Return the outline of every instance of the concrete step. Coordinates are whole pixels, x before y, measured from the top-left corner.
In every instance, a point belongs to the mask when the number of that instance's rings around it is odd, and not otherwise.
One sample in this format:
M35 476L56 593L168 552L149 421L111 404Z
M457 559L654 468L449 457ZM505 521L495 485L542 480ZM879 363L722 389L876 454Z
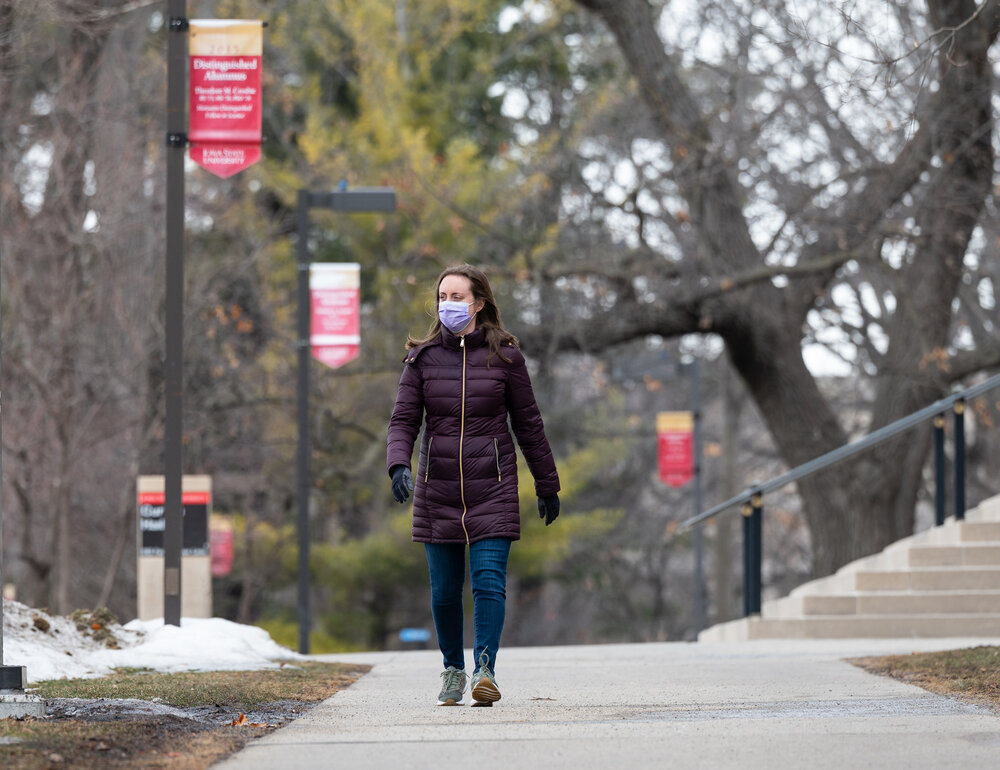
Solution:
M927 531L930 537L915 536L898 541L885 548L882 552L852 563L843 569L847 571L878 570L895 570L926 566L979 566L1000 565L1000 541L962 541L962 524L952 528L942 528Z
M802 596L773 602L763 607L762 616L766 619L783 619L816 616L882 615L955 614L993 613L1000 614L1000 590L994 591L945 591L920 593L891 591L837 595Z
M1000 567L933 567L908 570L878 570L858 572L855 576L855 591L957 591L966 590L979 591L1000 590Z
M797 619L768 619L757 616L718 624L700 633L698 641L738 641L754 639L787 638L791 639L818 638L894 638L995 637L1000 636L1000 614L950 614L946 615L904 615L882 616L875 615L841 616L815 616Z
M1000 544L1000 522L992 521L974 521L966 520L957 522L950 517L942 526L935 526L917 533L912 537L899 542L909 541L914 545L937 545L991 542L995 544Z
M855 574L850 571L839 571L832 575L805 583L792 590L787 598L791 598L806 595L819 595L848 593L856 590L856 581Z
M942 526L929 528L889 545L881 552L857 559L841 567L835 574L803 585L793 591L804 591L808 593L823 593L836 592L842 585L841 581L832 579L840 575L868 570L892 570L911 567L910 551L919 547L973 544L1000 546L1000 505L991 507L992 499L981 504L979 508L969 512L967 520L959 521L949 517ZM977 518L972 520L974 512ZM1000 564L1000 560L991 563Z
M959 524L962 542L988 542L1000 543L1000 522L986 521L964 521Z
M699 639L793 638L919 636L1000 636L1000 495L978 504L961 522L950 517L942 526L929 528L890 545L881 552L852 561L833 574L798 587L788 596L764 603L761 616L717 625L699 634Z
M986 543L979 542L960 545L944 545L914 546L909 549L908 556L908 565L914 567L939 566L1000 566L1000 544Z

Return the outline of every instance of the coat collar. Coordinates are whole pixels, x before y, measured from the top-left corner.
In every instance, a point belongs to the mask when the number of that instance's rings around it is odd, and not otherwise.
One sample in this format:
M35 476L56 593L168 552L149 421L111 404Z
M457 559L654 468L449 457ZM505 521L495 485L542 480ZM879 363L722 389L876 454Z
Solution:
M478 328L471 333L464 335L466 347L473 348L481 346L485 343L485 334L482 329ZM449 348L456 349L461 347L461 337L454 334L445 327L442 327L442 342L445 347Z
M451 349L460 349L462 339L442 326L442 333L440 337L409 350L404 360L408 364L413 364L425 349L438 345ZM485 334L481 329L477 329L465 336L466 347L475 348L486 344Z

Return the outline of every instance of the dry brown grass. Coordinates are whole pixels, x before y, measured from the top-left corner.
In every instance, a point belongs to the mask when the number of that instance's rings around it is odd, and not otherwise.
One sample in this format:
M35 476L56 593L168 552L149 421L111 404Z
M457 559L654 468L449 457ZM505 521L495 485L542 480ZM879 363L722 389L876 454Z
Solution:
M102 679L62 680L41 683L35 691L47 699L50 715L43 719L0 720L0 765L5 770L50 770L54 768L164 768L168 770L201 770L243 747L249 741L283 725L312 706L355 682L369 667L308 662L269 671L162 674L149 671L122 670ZM183 709L185 714L136 714L135 701L148 701ZM66 700L73 698L87 699L83 702Z
M939 652L852 659L851 662L872 673L889 676L939 694L954 696L992 708L1000 712L1000 647L990 646L982 646L973 648Z

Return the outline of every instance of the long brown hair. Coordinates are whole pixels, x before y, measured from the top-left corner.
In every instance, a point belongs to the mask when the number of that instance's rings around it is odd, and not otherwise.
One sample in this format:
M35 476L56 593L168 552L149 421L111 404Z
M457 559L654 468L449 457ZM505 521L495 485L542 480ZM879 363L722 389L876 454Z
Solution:
M476 328L483 330L489 349L487 363L495 355L499 355L502 360L511 362L501 351L501 346L506 343L514 346L518 345L517 338L503 327L500 311L496 303L488 278L483 271L467 263L446 267L438 277L435 286L435 305L434 318L428 331L423 338L408 337L406 345L407 350L437 339L442 334L442 325L437 313L438 291L442 280L449 275L465 276L470 282L473 295L475 301L483 300L484 305L476 317Z

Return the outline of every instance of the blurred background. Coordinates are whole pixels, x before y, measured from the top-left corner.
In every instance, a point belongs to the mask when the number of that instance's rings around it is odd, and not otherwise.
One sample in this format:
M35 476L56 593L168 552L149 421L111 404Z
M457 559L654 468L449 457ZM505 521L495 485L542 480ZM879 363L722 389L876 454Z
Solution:
M397 213L353 215L312 211L309 249L314 261L361 263L361 357L336 370L312 366L312 652L392 648L401 628L432 628L423 548L409 541L409 507L393 503L385 467L385 436L408 334L422 335L433 319L435 278L445 265L468 261L487 270L508 328L521 339L561 476L563 515L548 529L537 520L532 477L522 466L523 539L512 550L505 643L513 645L690 639L695 635L693 535L677 526L695 512L692 485L666 487L657 476L656 413L693 408L692 362L700 369L703 498L706 507L896 419L1000 366L996 308L1000 239L995 151L997 3L964 1L670 0L608 2L456 0L190 0L189 17L264 19L264 159L246 172L221 180L189 163L186 197L184 468L213 478L213 514L235 531L233 569L212 584L215 614L264 627L286 645L296 640L295 366L296 191L375 185L396 189ZM58 613L106 605L124 620L136 615L136 476L163 473L165 3L140 0L0 0L0 246L2 253L4 590L8 597ZM931 523L929 433L922 429L767 499L764 567L765 599ZM713 624L741 613L740 516L731 514L705 528L706 621ZM974 402L968 416L969 505L1000 491L996 397Z

